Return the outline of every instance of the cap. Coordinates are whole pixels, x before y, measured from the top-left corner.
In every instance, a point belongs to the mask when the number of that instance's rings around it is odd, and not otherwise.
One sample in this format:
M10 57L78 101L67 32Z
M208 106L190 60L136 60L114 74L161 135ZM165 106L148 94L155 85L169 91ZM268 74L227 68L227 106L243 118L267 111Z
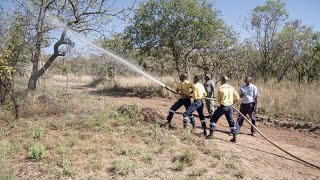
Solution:
M211 78L210 74L205 74L205 77L209 78L210 80Z

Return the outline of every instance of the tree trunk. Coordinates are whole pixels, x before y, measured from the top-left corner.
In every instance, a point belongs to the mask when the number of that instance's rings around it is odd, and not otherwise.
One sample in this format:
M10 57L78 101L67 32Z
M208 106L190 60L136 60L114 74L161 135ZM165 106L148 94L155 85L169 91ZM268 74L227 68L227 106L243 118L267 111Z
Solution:
M0 104L3 105L5 104L5 91L4 87L0 84Z
M10 93L11 99L14 105L15 113L15 118L17 121L20 117L20 106L17 98L16 97L14 92L12 88Z
M35 74L38 70L38 66L41 53L41 48L43 40L43 27L45 16L45 11L46 11L44 7L45 5L43 1L42 0L41 8L40 6L40 11L38 16L36 28L37 35L36 36L35 49L34 56L33 56L31 61L32 63L32 74ZM36 85L33 86L36 87ZM30 84L30 81L29 82ZM29 87L29 84L28 85Z
M187 73L187 75L190 79L191 72L190 74L190 68L187 61L185 63L185 73Z
M175 64L175 68L178 74L180 74L181 73L180 68L180 56L175 47L171 47L173 48L171 50L174 58Z
M45 72L51 65L54 60L59 56L64 56L64 54L60 54L59 51L59 46L63 44L66 44L65 39L66 34L67 30L68 29L64 29L59 40L55 43L54 48L54 52L49 58L41 69L31 75L29 79L28 86L28 90L33 90L33 92L36 88L36 85L37 81Z

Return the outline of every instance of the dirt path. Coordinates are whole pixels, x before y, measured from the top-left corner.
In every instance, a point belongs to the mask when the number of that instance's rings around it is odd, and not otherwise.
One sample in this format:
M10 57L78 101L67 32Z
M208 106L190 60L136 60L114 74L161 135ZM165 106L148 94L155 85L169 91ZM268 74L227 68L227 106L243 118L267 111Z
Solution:
M223 116L219 121L217 126L218 130L215 134L214 143L207 142L209 148L214 145L220 150L224 152L231 152L236 160L242 164L244 168L248 170L253 175L254 179L320 179L320 170L315 168L309 167L281 151L269 143L260 135L253 137L249 135L250 128L247 122L242 129L243 134L238 135L238 144L229 143L230 136L222 131L230 131L226 120ZM309 134L297 131L280 130L273 127L268 127L258 121L257 127L267 136L277 144L292 153L305 160L320 166L320 137L313 134ZM135 104L141 107L150 107L159 109L165 117L168 111L168 110L175 100L160 98L143 99L135 97L131 97L114 94L103 94L103 96L108 102L118 104ZM102 94L93 93L96 89L75 85L70 85L73 92L88 93L93 97L97 96L101 97ZM177 113L174 117L174 122L178 128L182 128L182 115ZM209 123L209 119L207 119L207 127ZM180 109L181 114L184 109ZM199 123L198 117L197 122Z

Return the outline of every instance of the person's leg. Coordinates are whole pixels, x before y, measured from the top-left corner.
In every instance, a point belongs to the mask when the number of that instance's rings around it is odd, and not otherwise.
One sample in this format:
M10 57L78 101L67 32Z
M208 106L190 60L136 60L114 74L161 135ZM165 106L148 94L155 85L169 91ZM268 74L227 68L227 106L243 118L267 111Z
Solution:
M189 119L189 118L195 110L199 107L199 103L195 102L196 103L191 104L191 106L189 106L189 107L183 114L183 127L185 128L187 127L187 123Z
M184 99L184 105L186 109L186 110L190 107L191 103L191 99L189 97L188 99ZM191 114L190 116L189 114L189 118L191 123L194 129L195 125L195 119L192 113Z
M207 136L206 126L205 117L203 113L204 106L202 101L201 100L201 104L197 110L201 123L202 129L203 127L203 132L204 136Z
M252 122L252 123L256 128L256 116L254 110L254 108L255 104L253 103L251 103L249 108L248 109L248 113ZM251 125L251 132L254 137L256 135L256 131Z
M172 104L174 105L170 108L169 113L167 117L167 122L169 125L170 126L171 126L171 122L174 114L183 104L181 99L180 99L174 104Z
M238 134L240 133L240 129L242 126L244 121L244 117L242 115L238 114L238 118L236 124L236 133ZM241 104L240 107L240 111L245 117L247 113L246 106L245 104Z
M231 133L233 136L233 138L229 141L236 143L237 139L236 141L236 129L235 124L233 118L233 106L229 106L225 107L225 115L229 125L231 132Z
M211 112L210 107L210 100L206 99L205 98L205 103L209 116L211 116L213 112Z
M221 116L224 114L224 111L222 106L221 106L217 108L212 116L211 115L210 122L210 133L207 137L206 135L206 138L209 139L213 138L213 134L216 127L216 124Z
M210 116L212 116L212 115L214 111L214 100L209 100Z

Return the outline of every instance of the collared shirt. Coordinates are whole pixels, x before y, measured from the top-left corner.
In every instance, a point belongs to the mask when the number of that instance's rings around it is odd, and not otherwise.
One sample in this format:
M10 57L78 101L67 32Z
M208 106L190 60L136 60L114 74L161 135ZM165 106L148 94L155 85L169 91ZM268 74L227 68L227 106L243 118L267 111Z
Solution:
M234 100L238 100L237 101L240 99L239 95L235 89L231 85L227 84L222 84L218 89L217 96L217 100L221 105L228 106L233 105Z
M207 94L204 87L201 83L197 83L193 85L193 99L196 100L201 99L207 96Z
M249 84L249 86L245 86L247 85L245 84L240 87L240 94L244 94L244 96L242 98L241 102L242 104L246 104L250 103L255 102L255 98L260 96L259 92L256 86L252 84Z
M186 81L180 82L178 83L177 88L178 93L186 94L190 94L190 90L192 87L192 82L191 84L188 80L184 80ZM182 96L181 98L186 98Z
M207 93L207 97L211 97L209 98L213 97L214 93L214 87L215 85L213 81L211 80L209 80L204 83L204 87Z

